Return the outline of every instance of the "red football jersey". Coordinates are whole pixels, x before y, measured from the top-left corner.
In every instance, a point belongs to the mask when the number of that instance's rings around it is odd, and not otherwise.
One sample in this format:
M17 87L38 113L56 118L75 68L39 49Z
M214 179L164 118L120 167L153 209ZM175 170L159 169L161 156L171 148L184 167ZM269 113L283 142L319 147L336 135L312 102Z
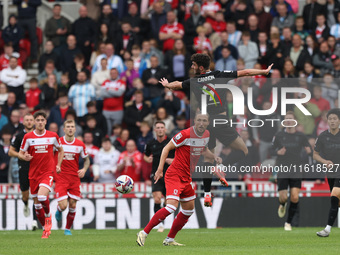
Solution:
M206 2L202 5L201 10L201 14L204 15L206 14L206 12L216 12L222 9L221 4L219 2L215 1L211 2ZM212 23L210 24L213 25L214 21L214 19L210 16L206 18L206 22Z
M61 144L60 143L59 136L54 132L49 131L45 130L44 134L40 135L36 134L35 129L34 131L26 134L23 139L20 150L27 152L33 157L30 162L29 175L29 179L36 179L46 174L51 174L56 171L56 166L54 158L54 152L53 147L60 148Z
M98 153L99 151L99 149L96 145L95 147L93 144L90 146L86 146L86 150L88 153L92 158L93 160Z
M79 169L79 155L83 158L89 157L85 147L85 144L81 141L75 138L72 142L67 142L65 138L66 137L60 137L60 142L63 147L64 151L64 156L63 161L61 167L61 173L58 175L72 175L78 177L78 173L77 172Z
M166 173L167 176L178 174L183 181L191 181L191 170L193 172L204 149L208 145L210 133L207 129L202 136L198 136L195 131L193 126L189 128L184 130L183 130L173 137L171 140L176 147L175 157L172 163L168 169Z
M182 36L183 38L184 33L184 29L183 25L177 22L174 22L174 24L166 24L162 25L159 32L167 34L176 33ZM165 52L169 50L172 50L175 42L175 40L171 38L164 40L163 45L163 52Z

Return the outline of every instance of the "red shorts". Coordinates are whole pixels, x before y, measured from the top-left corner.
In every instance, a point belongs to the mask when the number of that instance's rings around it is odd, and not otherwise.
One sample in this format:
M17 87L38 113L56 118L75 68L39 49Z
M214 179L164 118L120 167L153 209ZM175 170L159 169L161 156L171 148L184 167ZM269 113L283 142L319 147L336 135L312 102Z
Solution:
M174 175L168 176L170 175L165 175L166 196L166 199L174 199L180 201L190 201L195 199L196 198L195 191L192 186L192 182L184 181L182 181L178 175Z
M31 179L29 180L30 184L30 189L32 197L37 197L38 191L41 186L45 187L51 191L51 189L53 182L53 177L52 173L47 175L42 176L38 179Z
M79 201L81 197L80 186L80 178L77 176L66 175L68 176L59 176L57 177L54 191L55 191L55 197L57 201L61 201L70 198L74 199L78 201Z

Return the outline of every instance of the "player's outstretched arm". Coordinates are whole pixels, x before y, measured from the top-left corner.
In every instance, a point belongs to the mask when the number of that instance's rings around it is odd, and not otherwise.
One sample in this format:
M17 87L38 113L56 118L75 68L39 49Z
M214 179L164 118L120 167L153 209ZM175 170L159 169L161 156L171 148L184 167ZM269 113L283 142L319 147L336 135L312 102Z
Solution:
M170 142L163 148L162 153L160 159L159 165L154 177L155 183L157 183L159 179L161 179L163 176L163 171L164 165L170 151L176 149L176 148L172 141L168 141Z
M181 90L182 88L182 82L176 81L169 83L167 79L165 78L161 78L159 82L160 83L165 87L170 89L173 90Z
M320 152L318 152L314 150L313 155L313 159L320 163L325 165L329 168L331 168L333 166L333 162L329 160L327 160L321 157L319 153Z
M267 69L248 69L237 71L237 77L251 76L260 75L268 75L273 65L272 63Z
M78 170L78 176L79 178L83 178L86 172L90 165L90 160L88 155L84 160L84 167L82 169Z
M57 147L58 153L58 162L56 168L56 172L59 173L61 172L61 166L64 156L64 151L62 146L61 145L58 149Z

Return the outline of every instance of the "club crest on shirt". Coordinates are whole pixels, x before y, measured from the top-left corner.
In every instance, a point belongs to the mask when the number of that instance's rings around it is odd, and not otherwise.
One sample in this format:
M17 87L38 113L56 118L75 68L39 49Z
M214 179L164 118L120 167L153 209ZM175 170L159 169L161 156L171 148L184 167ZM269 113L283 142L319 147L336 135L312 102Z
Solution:
M176 135L175 140L175 141L179 141L182 136L182 134L180 133Z
M178 194L178 190L176 189L175 188L173 194L176 195Z

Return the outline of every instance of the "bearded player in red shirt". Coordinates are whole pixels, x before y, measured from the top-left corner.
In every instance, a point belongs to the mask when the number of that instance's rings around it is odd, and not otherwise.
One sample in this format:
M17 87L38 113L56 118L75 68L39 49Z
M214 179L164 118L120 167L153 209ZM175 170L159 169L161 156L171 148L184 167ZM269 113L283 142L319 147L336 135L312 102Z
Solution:
M176 149L175 153L175 157L172 163L166 172L165 176L166 196L166 207L157 211L144 229L137 234L137 242L139 246L144 246L145 240L151 230L168 216L176 211L179 201L181 204L181 210L176 217L173 223L167 238L163 241L163 245L168 246L183 246L183 244L177 243L174 239L176 235L188 221L189 217L194 213L194 201L196 197L192 184L191 173L195 168L201 155L214 160L219 164L222 160L214 155L207 147L210 133L207 129L209 122L209 118L207 115L197 114L194 121L194 126L187 129L183 130L176 135L171 140L163 149L159 165L154 177L156 184L159 179L163 177L163 167L170 151Z
M54 172L60 173L61 169L60 167L63 159L64 153L63 149L60 143L58 135L54 132L49 131L45 129L46 123L46 113L42 111L39 111L34 113L35 130L25 135L21 145L18 157L21 160L30 161L29 174L30 189L32 197L33 197L36 214L40 222L44 229L42 236L42 238L48 238L51 233L52 223L50 212L49 192L51 191L51 187L53 183L53 178ZM58 149L58 160L57 165L55 165L54 154L54 148Z
M58 202L57 210L55 216L57 222L61 221L62 213L66 208L69 203L69 209L66 226L64 233L66 235L72 235L70 229L74 220L76 212L76 204L80 199L81 194L80 191L80 178L83 178L90 164L89 156L86 150L85 144L81 141L75 138L76 127L74 120L66 120L64 123L64 128L65 136L60 138L60 141L64 150L64 158L61 167L61 173L56 176L56 184L55 188L56 198ZM84 160L84 167L79 170L79 159L80 155Z

